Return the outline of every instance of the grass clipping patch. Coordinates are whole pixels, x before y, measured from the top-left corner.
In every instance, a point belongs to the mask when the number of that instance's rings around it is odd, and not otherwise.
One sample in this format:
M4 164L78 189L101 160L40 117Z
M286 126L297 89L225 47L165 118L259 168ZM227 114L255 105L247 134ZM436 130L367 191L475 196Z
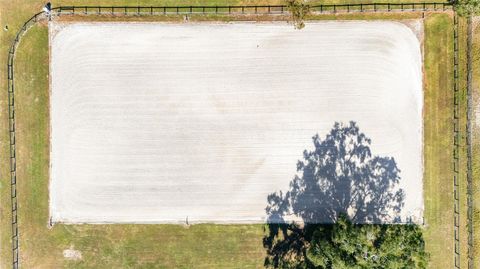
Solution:
M304 20L304 19L309 12L310 11L310 7L302 1L300 0L288 0L287 3L287 7L289 11L291 14L293 23L295 28L297 29L301 29L305 27Z

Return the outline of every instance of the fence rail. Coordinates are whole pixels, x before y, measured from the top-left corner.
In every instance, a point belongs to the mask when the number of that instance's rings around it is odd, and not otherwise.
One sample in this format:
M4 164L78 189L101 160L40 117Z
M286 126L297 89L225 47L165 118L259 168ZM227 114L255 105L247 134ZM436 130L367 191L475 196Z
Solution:
M233 5L231 6L62 6L53 8L52 11L59 15L64 14L104 14L119 15L123 14L150 15L157 15L162 14L166 15L179 14L245 14L288 14L288 6L284 5ZM365 12L388 12L425 11L444 11L453 9L451 3L423 2L419 3L389 3L347 4L337 4L315 5L309 6L310 10L313 14L336 13Z
M16 172L16 148L15 125L15 96L14 73L14 60L16 49L20 41L21 36L33 25L40 20L46 17L43 12L41 12L36 14L26 21L17 33L14 40L10 46L7 63L8 98L9 138L10 171L11 191L11 207L12 249L12 267L15 269L19 268L19 240L18 217L18 207L16 181L17 183Z
M453 160L454 174L453 176L454 200L454 268L460 268L460 220L460 216L459 177L460 171L459 167L460 163L460 147L459 112L459 97L460 99L458 76L459 68L458 45L458 34L459 30L458 21L458 17L455 13L454 18L454 34L453 38L454 44L454 68L453 77L454 81L453 88L454 86L453 120L454 124L453 137Z
M426 3L375 3L361 4L363 3L355 4L343 4L321 5L317 5L311 6L311 11L321 13L339 13L362 12L387 12L398 11L402 12L413 11L444 11L452 9L452 5L448 3L424 2Z

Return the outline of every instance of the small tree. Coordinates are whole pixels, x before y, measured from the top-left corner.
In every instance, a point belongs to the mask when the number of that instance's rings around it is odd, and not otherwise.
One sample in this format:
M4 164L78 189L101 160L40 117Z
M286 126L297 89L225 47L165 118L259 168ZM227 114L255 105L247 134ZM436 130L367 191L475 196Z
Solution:
M310 7L301 0L287 0L287 7L291 14L294 25L296 29L301 29L305 27L305 25L303 21L306 15L309 13Z
M466 17L474 15L479 15L480 13L480 0L456 0L454 3L456 12L461 16L466 16Z

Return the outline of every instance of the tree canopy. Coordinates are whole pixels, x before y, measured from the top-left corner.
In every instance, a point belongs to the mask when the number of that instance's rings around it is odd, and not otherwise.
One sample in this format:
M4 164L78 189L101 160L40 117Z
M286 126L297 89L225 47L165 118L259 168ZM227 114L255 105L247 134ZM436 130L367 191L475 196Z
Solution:
M480 13L480 0L458 0L454 1L455 9L460 16L466 16L479 15Z
M294 25L296 29L301 29L305 27L304 20L310 10L310 7L302 0L287 0L287 8L291 14L292 20Z
M306 265L312 265L305 267L320 268L356 268L361 269L406 268L426 268L427 264L428 256L424 248L424 242L421 229L416 225L411 224L405 225L385 225L353 224L346 215L341 215L333 225L320 226L314 231L309 245L306 249Z
M314 150L304 150L303 159L297 163L297 174L291 182L289 190L285 192L276 192L269 195L266 210L269 217L268 232L263 241L268 254L264 266L276 268L417 268L426 268L428 256L425 251L421 227L414 224L368 224L372 223L384 223L409 222L400 219L399 214L404 204L405 193L398 186L400 179L400 171L393 157L374 156L370 149L371 139L362 133L355 121L347 124L335 123L334 128L322 139L318 134L313 137ZM303 220L302 224L292 223L285 219L288 215Z

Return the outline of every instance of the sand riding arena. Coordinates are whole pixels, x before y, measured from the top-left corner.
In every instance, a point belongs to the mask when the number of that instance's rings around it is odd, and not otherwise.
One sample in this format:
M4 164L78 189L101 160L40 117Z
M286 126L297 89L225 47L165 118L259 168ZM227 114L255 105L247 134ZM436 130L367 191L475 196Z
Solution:
M312 148L312 135L325 136L336 122L356 122L363 132L371 138L371 150L377 155L393 157L400 171L400 186L406 193L400 218L420 222L423 216L423 134L422 43L423 29L421 21L363 21L310 22L300 31L285 23L175 23L53 22L49 24L50 52L50 215L53 222L74 223L185 223L260 223L265 221L267 196L273 192L288 189L304 150Z

